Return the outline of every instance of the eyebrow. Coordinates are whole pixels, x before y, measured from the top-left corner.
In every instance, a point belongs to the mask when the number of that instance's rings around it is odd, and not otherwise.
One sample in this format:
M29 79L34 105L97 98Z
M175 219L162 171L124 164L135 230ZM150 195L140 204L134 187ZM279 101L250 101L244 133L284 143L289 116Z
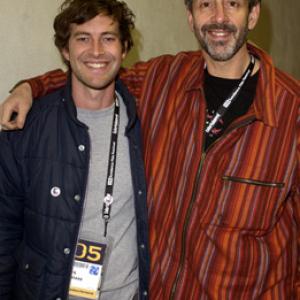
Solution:
M104 31L106 32L102 32L101 35L113 35L119 37L120 35L120 34L114 31ZM74 37L81 35L91 35L91 33L84 31L78 31L74 33L73 36L76 36Z

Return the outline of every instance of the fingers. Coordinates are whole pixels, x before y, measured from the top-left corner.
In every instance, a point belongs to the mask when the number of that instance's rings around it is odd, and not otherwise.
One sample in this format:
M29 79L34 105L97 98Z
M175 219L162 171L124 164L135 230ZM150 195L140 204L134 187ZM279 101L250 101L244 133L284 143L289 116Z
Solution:
M23 128L18 128L18 127L15 121L12 121L4 125L1 125L1 130L7 131L5 130L16 130L21 129Z
M11 130L22 129L26 120L26 116L32 105L32 101L31 90L28 90L28 86L24 85L20 85L20 86L16 88L0 106L0 123L3 130Z
M2 128L5 130L12 130L23 129L28 111L29 111L30 107L21 104L16 107L16 108L12 109L9 105L4 106L3 108L3 112L1 120Z
M24 126L27 114L28 113L30 108L31 108L31 104L30 106L22 105L20 103L18 113L15 119L15 122L18 129L22 129Z
M5 103L2 103L0 109L0 119L1 129L4 130L12 130L19 129L15 118L12 116L16 113ZM7 102L7 99L6 100Z

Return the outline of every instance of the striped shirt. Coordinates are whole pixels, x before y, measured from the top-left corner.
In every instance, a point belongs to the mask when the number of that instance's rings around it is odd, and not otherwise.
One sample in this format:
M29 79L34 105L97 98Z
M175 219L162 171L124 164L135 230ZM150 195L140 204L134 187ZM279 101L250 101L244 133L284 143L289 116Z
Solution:
M121 77L138 100L138 106L142 127L148 194L151 264L150 298L155 300L174 299L217 299L252 299L300 299L300 171L299 167L300 149L300 120L299 116L300 90L299 82L275 68L270 57L263 51L249 44L248 49L260 60L261 64L255 98L249 111L231 124L220 138L204 152L206 105L203 88L204 70L204 60L201 52L182 52L174 56L166 55L135 65L132 69L122 71ZM29 81L36 97L64 84L65 74L57 70Z

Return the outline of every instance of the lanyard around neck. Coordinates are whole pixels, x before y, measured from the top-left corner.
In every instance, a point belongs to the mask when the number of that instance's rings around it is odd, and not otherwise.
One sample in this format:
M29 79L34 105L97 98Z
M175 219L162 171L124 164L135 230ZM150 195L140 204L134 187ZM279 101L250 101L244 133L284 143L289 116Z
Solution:
M218 109L214 116L210 122L207 126L205 130L206 134L210 133L210 132L214 127L218 121L222 118L231 105L237 98L240 93L241 90L247 80L250 76L254 68L255 63L255 59L253 55L251 55L250 60L250 62L247 68L241 78L239 83L236 88L234 88L232 93L231 94Z
M115 172L117 153L117 147L119 127L120 113L119 101L116 95L113 120L111 134L110 148L108 162L108 167L104 198L103 200L102 217L104 221L104 235L106 238L108 224L110 217L111 210L111 206L113 202L113 190L115 178Z

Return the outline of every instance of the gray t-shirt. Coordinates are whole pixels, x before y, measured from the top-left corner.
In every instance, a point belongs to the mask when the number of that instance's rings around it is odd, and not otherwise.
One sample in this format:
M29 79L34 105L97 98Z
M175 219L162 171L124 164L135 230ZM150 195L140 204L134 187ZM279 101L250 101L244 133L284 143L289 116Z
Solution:
M138 267L136 233L136 223L130 161L128 140L125 134L125 128L128 122L126 107L118 94L120 106L120 122L118 140L114 190L113 195L114 200L111 210L111 218L108 225L107 236L112 237L113 241L112 249L108 259L107 266L102 283L100 300L131 300L137 292L138 288ZM90 165L83 217L80 231L79 238L84 239L88 239L97 242L105 243L104 232L104 223L102 217L102 209L107 171L113 114L114 106L106 109L95 111L81 109L77 109L78 119L89 127L89 133L91 142ZM69 296L70 300L75 300L83 299L77 297Z

